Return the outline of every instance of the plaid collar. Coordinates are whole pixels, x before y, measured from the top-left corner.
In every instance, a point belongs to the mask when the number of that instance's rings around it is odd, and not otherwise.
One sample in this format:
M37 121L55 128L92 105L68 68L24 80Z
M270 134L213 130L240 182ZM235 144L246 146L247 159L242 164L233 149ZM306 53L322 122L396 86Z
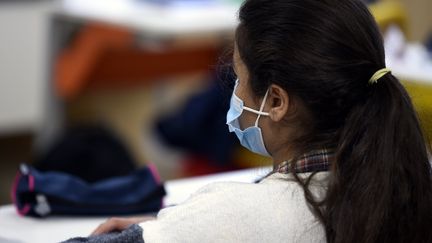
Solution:
M315 172L324 171L328 171L334 159L334 152L326 149L322 149L320 150L315 150L307 153L300 157L300 159L295 162L295 172L298 173ZM287 160L289 161L284 161L279 164L275 170L275 172L282 173L286 174L291 172L291 160Z

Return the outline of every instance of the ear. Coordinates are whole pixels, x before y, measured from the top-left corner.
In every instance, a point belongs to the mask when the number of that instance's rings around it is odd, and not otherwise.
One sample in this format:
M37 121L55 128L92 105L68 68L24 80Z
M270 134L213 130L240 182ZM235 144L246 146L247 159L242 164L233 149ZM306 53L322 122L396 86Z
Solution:
M269 113L271 119L275 122L277 122L283 119L286 115L288 111L290 103L288 92L278 85L274 84L273 83L270 87L268 97L270 106Z

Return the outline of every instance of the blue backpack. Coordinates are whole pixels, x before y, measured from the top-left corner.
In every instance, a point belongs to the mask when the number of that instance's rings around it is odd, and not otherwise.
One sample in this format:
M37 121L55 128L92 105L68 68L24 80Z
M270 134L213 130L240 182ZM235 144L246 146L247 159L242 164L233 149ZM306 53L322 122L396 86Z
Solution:
M22 164L18 172L12 190L12 200L19 214L38 217L44 217L50 215L75 215L102 216L136 214L150 213L157 212L162 206L162 201L163 197L166 193L163 184L160 183L159 178L153 166L144 167L125 176L115 177L92 183L89 183L73 175L62 172L41 172L30 166Z

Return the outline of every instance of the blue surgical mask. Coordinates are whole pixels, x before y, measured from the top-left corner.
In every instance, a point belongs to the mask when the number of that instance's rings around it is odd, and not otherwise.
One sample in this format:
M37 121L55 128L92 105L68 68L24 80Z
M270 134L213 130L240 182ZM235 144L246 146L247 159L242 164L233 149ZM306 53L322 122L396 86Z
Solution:
M240 141L241 145L253 152L266 156L271 156L268 152L265 147L262 134L261 129L258 125L259 118L262 116L269 116L269 113L262 111L264 107L268 93L268 89L261 104L259 111L253 109L248 107L244 106L244 102L237 96L236 97L235 91L238 85L238 79L236 82L231 99L230 104L230 108L227 114L227 123L230 132L234 132ZM249 127L242 131L238 120L243 111L244 110L257 114L258 116L255 122L254 126Z

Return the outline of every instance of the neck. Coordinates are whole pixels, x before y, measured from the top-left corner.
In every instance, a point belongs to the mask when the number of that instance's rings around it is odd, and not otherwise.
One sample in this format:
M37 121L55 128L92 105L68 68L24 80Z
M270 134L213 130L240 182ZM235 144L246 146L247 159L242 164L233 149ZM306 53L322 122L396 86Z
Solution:
M279 164L285 161L287 161L293 158L294 154L294 150L286 146L282 147L280 147L280 148L272 152L273 166L273 168L277 168Z

